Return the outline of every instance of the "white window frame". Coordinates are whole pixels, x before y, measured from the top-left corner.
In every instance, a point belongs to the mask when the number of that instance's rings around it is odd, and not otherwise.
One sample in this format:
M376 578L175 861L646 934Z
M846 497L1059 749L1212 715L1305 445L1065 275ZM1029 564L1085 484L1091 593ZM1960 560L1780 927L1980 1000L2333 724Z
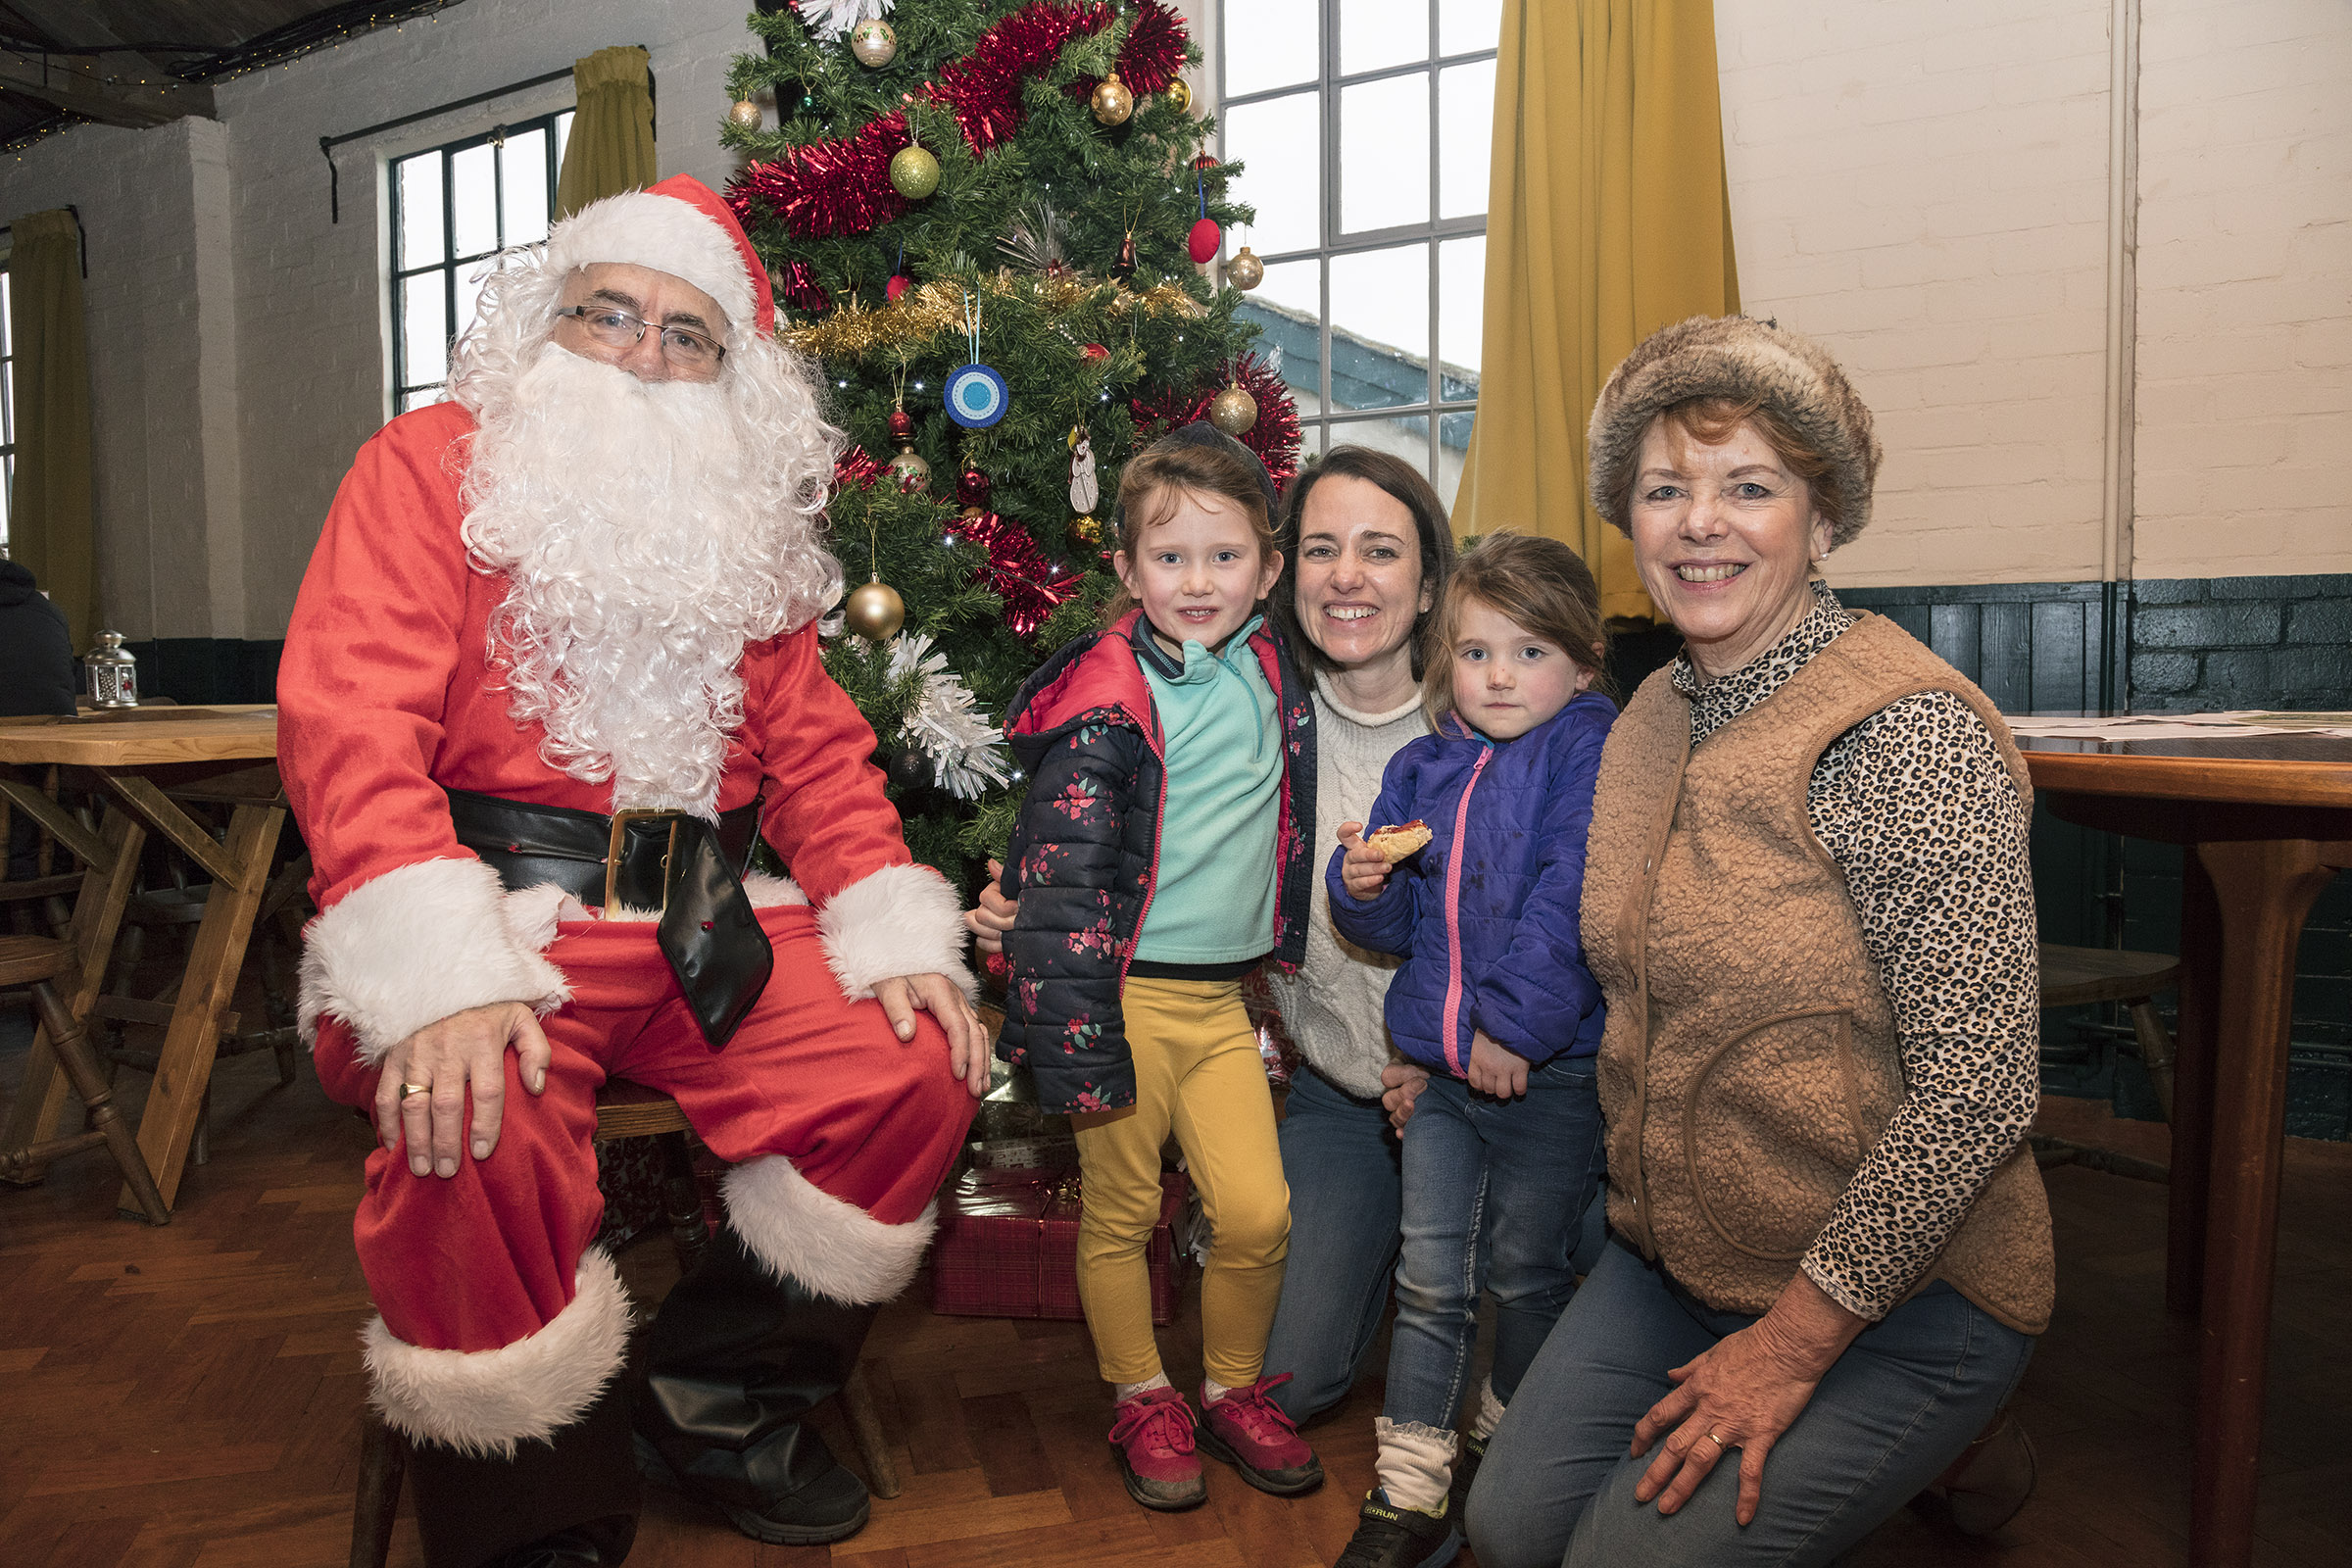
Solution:
M0 237L0 559L8 558L13 514L13 488L17 443L15 424L17 411L14 384L14 354L10 264L10 250L7 240Z
M1321 0L1317 74L1312 78L1232 97L1225 94L1229 11L1251 0L1219 0L1215 59L1219 157L1226 157L1224 125L1230 109L1313 92L1318 95L1321 160L1321 244L1259 256L1267 267L1305 261L1317 263L1320 293L1317 414L1300 413L1302 446L1317 453L1348 440L1354 427L1423 418L1428 430L1423 471L1440 484L1441 455L1449 422L1466 452L1478 396L1475 382L1467 395L1446 396L1449 382L1436 349L1442 302L1439 242L1485 235L1489 213L1440 219L1443 117L1437 99L1437 74L1446 69L1497 58L1497 45L1452 54L1441 53L1443 0L1429 0L1429 56L1419 61L1343 75L1340 61L1342 0ZM1359 411L1334 409L1331 260L1345 255L1381 250L1415 241L1427 242L1430 332L1428 378L1421 401ZM1430 124L1431 219L1374 230L1343 234L1341 221L1340 107L1344 87L1418 74L1432 77Z

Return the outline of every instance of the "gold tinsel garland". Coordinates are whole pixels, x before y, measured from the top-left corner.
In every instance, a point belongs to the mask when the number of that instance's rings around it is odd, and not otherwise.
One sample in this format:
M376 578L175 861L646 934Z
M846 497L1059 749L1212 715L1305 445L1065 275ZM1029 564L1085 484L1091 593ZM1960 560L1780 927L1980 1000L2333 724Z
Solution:
M906 291L897 302L871 310L853 298L815 323L778 327L777 340L794 351L821 359L860 359L873 351L918 348L937 336L965 333L963 285L936 279ZM1139 293L1115 281L1093 281L1071 272L1058 277L1018 275L1004 270L977 282L982 297L1024 294L1059 314L1090 305L1115 318L1140 312L1152 316L1204 317L1207 308L1176 282L1164 281Z

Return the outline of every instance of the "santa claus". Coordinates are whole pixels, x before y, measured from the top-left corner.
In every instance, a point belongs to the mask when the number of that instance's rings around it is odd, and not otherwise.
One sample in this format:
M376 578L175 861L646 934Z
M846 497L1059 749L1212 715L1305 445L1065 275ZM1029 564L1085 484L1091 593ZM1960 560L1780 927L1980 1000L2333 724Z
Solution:
M820 664L814 619L838 598L842 574L817 535L838 434L823 421L808 369L773 341L769 281L730 212L709 188L682 176L589 206L494 272L453 360L452 401L396 417L361 450L328 516L295 608L279 675L280 768L315 867L301 1008L329 1094L373 1110L378 1135L354 1231L378 1315L364 1336L374 1405L411 1442L418 1525L434 1568L619 1561L634 1531L636 1472L684 1490L763 1542L839 1540L866 1519L866 1492L803 1419L852 1369L876 1307L907 1284L932 1231L931 1203L987 1080L955 891L910 857L871 758L873 734ZM633 1398L620 1387L630 1306L598 1233L593 1095L612 1076L671 1094L727 1172L724 1228L652 1319ZM748 869L756 835L774 847L791 879Z

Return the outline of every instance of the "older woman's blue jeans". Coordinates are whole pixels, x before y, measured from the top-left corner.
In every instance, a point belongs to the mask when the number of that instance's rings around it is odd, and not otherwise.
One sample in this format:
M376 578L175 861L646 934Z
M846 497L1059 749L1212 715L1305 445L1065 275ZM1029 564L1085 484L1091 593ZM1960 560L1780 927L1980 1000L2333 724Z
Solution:
M1399 1145L1379 1100L1353 1098L1302 1063L1294 1076L1279 1136L1285 1176L1291 1191L1291 1243L1285 1280L1263 1365L1268 1375L1290 1373L1292 1380L1272 1395L1292 1419L1302 1421L1344 1400L1377 1337L1399 1246L1400 1191Z
M1635 1424L1673 1385L1666 1375L1756 1318L1710 1310L1613 1237L1520 1385L1489 1448L1465 1508L1468 1536L1483 1568L1725 1568L1767 1563L1794 1568L1834 1562L1937 1477L1990 1420L2019 1381L2034 1345L1939 1282L1897 1307L1847 1348L1767 1457L1759 1512L1748 1527L1736 1524L1739 1453L1728 1454L1678 1512L1667 1517L1633 1494L1657 1448L1638 1460L1628 1455Z
M1594 1057L1554 1058L1531 1069L1526 1096L1505 1102L1475 1093L1461 1080L1434 1075L1418 1098L1404 1136L1402 1249L1383 1415L1394 1421L1452 1431L1468 1390L1481 1294L1491 1290L1496 1305L1492 1380L1496 1397L1507 1404L1577 1287L1571 1264L1587 1200L1599 1177L1604 1160Z

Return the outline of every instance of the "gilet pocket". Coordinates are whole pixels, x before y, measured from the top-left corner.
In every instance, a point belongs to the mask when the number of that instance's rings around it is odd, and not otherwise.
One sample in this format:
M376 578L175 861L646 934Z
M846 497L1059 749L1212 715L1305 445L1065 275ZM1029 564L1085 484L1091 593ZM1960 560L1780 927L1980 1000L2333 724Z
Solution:
M1707 1224L1733 1249L1760 1258L1786 1262L1802 1256L1849 1182L1864 1153L1849 1014L1841 1008L1819 1008L1777 1014L1731 1035L1703 1063L1690 1085L1682 1115L1684 1155L1694 1200Z

